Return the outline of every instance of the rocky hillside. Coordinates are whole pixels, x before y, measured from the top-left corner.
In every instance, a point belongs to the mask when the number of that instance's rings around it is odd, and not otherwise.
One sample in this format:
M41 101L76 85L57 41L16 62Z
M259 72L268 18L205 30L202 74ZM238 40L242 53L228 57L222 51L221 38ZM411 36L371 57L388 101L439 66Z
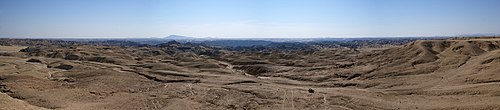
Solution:
M341 46L337 43L327 44L291 43L272 43L268 46L259 46L232 48L216 47L193 43L181 43L174 41L153 45L129 46L119 45L121 41L104 43L91 43L36 40L20 40L4 39L0 41L5 43L0 48L0 98L1 109L13 110L18 109L218 109L337 109L341 110L364 109L500 109L499 96L500 69L496 68L500 63L500 39L492 38L460 39L434 40L419 40L399 45L376 43L372 45L361 43L357 47Z

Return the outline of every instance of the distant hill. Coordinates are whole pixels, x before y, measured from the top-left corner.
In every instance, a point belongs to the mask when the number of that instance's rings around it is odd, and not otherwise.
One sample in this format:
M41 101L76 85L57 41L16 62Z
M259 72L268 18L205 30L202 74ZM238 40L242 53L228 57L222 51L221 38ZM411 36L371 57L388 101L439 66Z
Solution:
M273 43L272 41L256 40L212 40L210 41L204 41L200 43L213 46L235 47L242 46L264 46Z
M193 37L184 36L176 35L170 35L164 38L167 39L178 40L189 39L196 39Z

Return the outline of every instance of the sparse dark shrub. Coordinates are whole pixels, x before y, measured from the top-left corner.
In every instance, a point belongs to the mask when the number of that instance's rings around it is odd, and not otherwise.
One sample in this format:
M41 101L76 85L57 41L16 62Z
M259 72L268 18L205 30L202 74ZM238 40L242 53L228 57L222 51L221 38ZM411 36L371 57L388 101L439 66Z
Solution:
M60 65L54 68L56 68L65 70L69 70L73 68L73 66L72 65L62 64Z
M310 93L314 93L315 91L313 89L309 88L308 91Z
M79 60L80 58L80 56L76 55L66 55L68 56L64 57L64 59L69 60Z
M30 59L28 60L27 61L27 62L40 63L42 63L42 61L37 59Z

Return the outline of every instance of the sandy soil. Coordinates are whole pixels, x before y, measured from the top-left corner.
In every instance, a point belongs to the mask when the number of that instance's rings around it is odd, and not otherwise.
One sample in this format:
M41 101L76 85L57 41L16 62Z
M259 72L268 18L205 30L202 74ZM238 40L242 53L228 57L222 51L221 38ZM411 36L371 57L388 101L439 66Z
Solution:
M17 52L22 49L27 47L25 46L0 46L0 52Z
M112 62L103 61L71 60L39 56L22 57L16 56L0 56L0 110L41 109L85 110L92 109L114 109L119 110L128 109L175 110L212 109L307 110L329 109L333 110L418 109L468 109L472 110L483 109L500 109L500 68L496 68L500 63L500 42L492 40L476 40L472 42L467 40L434 40L432 41L417 41L406 45L380 50L365 52L356 52L352 50L332 49L317 52L313 54L293 56L281 56L277 54L264 55L246 54L227 55L220 59L214 59L192 56L187 59L163 59L159 60L152 56L149 60L135 60L127 58L133 55L125 49L111 49L100 54L116 54ZM19 47L0 46L1 50L10 50L7 52L18 52ZM79 47L81 51L90 52L101 52L93 49L99 47ZM300 65L290 65L286 62L293 62Z

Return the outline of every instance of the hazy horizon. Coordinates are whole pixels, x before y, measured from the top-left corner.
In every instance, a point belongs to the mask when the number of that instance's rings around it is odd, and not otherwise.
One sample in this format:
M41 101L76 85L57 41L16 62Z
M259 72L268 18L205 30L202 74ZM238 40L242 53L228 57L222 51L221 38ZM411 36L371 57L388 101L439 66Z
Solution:
M0 37L19 38L152 38L159 38L171 35L178 35L202 38L206 37L223 38L348 38L371 37L406 37L455 36L471 34L500 34L500 13L498 13L500 1L494 0L351 0L311 0L307 1L297 0L214 0L209 1L203 0L104 0L20 0L1 0L0 5Z
M500 36L500 34L462 34L460 35L445 35L425 36L349 36L341 37L343 36L327 37L319 37L315 36L311 37L210 37L190 36L185 36L186 37L191 37L188 39L198 39L202 40L203 39L344 39L371 38L410 38L414 37L415 38L429 38L450 37L495 37ZM72 37L70 36L56 37L37 36L33 37L18 37L0 36L0 38L4 38L23 39L168 39L168 36L150 37ZM178 35L180 36L184 36L184 35Z

